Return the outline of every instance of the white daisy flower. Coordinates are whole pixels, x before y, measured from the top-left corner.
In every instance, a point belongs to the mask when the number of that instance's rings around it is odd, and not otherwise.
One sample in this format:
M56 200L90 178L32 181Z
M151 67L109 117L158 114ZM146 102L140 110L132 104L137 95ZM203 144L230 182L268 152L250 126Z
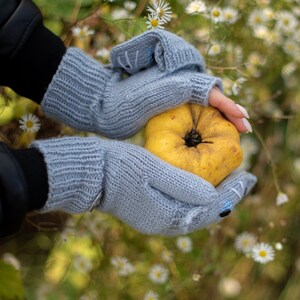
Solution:
M279 13L277 22L276 23L276 29L280 30L285 33L289 33L294 32L299 23L296 17L291 13L287 11L283 11Z
M237 96L242 88L243 84L247 81L247 79L243 77L238 78L236 81L235 80L232 86L232 91L233 95Z
M244 153L247 155L252 155L256 154L259 150L259 146L256 140L253 138L249 136L242 136L241 141L241 146L243 150L243 154Z
M257 243L252 249L252 257L255 261L260 263L263 264L267 263L273 260L275 255L275 254L274 250L272 246L266 243Z
M177 248L182 252L184 253L188 253L192 251L193 245L191 238L183 236L182 237L178 237L176 241Z
M229 7L223 9L223 21L229 23L229 24L233 24L237 22L239 16L238 15L238 11L236 9Z
M85 37L93 35L95 31L90 29L89 26L85 25L83 27L79 27L79 26L74 27L71 29L72 33L73 36L79 38L85 38Z
M105 60L109 60L110 56L110 51L106 48L102 48L98 50L97 49L96 56L97 57L98 57Z
M210 15L212 22L217 23L222 22L223 20L223 13L222 9L218 7L215 7L211 10Z
M150 14L155 16L164 23L166 23L170 21L171 20L172 12L169 3L163 0L153 0L151 1L150 2L150 6L147 7L147 9L150 13Z
M169 271L162 265L160 264L157 264L153 265L149 272L149 278L152 282L160 284L164 284L168 279L169 275Z
M275 18L275 13L272 8L268 7L267 7L263 9L262 12L262 13L267 21L272 20Z
M287 194L283 193L284 192L279 192L276 199L276 205L279 206L280 206L288 202L289 200Z
M130 263L126 257L115 256L117 257L111 257L111 263L117 270L119 275L122 276L127 276L133 273L135 270L134 266Z
M252 250L253 247L256 243L257 238L256 237L254 234L246 232L243 232L236 237L235 242L235 247L239 252L248 253Z
M38 132L41 126L39 118L31 113L26 113L20 118L19 123L20 128L25 132L30 133L34 133Z
M129 13L128 10L122 8L118 8L114 10L111 15L112 19L114 20L127 19L129 17Z
M150 290L150 291L145 294L144 299L145 300L158 300L159 298L158 294Z
M208 50L208 55L211 56L215 56L220 54L222 49L220 44L218 43L211 45Z
M292 56L299 56L300 52L300 49L298 43L292 40L286 40L283 45L283 48L284 52Z
M255 10L253 11L252 11L248 18L248 25L253 28L254 27L261 25L265 25L264 24L267 20L265 15L264 14L262 10Z
M137 2L131 1L125 1L124 4L124 8L130 11L134 10L135 9L137 4L135 3Z
M170 263L173 259L174 256L172 252L168 250L165 250L163 251L161 256L163 261L167 263Z
M258 25L254 27L253 28L253 33L254 37L264 40L267 39L270 33L270 31L266 26L262 25Z
M276 243L275 244L275 249L279 251L280 251L284 248L283 247L282 243L278 242Z
M73 262L75 268L79 271L84 272L88 272L92 270L93 268L93 266L91 260L86 257L85 257L81 255L76 255Z
M163 25L164 23L163 21L158 18L156 14L149 14L148 16L148 20L146 22L148 30L149 29L164 29Z
M193 1L185 8L186 13L191 14L201 13L205 13L207 9L205 3L202 1Z

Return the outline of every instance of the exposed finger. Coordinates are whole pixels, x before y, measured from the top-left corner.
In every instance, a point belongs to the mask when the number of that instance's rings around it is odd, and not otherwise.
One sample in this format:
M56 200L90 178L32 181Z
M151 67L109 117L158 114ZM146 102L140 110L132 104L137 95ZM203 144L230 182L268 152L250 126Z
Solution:
M237 118L233 117L230 115L225 115L228 120L236 127L238 131L242 133L246 133L248 132L252 133L252 127L249 121L245 118Z
M224 95L219 89L215 88L213 89L212 89L209 95L209 104L217 109L226 115L229 115L235 118L249 118L249 115L246 109L240 105L235 103L234 101Z

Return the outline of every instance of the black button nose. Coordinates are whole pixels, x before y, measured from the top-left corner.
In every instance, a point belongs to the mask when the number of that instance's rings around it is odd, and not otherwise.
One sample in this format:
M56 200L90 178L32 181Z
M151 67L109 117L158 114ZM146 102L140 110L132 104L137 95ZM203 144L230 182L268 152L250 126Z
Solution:
M220 213L220 217L223 217L221 218L228 216L231 212L231 210L229 209L228 209L224 210L224 211Z

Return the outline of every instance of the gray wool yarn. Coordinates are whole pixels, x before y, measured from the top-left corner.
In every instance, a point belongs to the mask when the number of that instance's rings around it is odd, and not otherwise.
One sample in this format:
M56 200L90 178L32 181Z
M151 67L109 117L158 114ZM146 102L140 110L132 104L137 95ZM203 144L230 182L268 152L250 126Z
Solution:
M196 49L177 36L170 33L155 32L146 33L137 38L120 45L112 54L113 64L109 66L105 66L76 48L69 48L63 58L46 92L42 102L42 108L46 115L80 130L95 132L111 138L126 138L136 133L152 116L187 102L198 103L207 106L209 93L213 87L217 86L222 90L222 84L219 78L198 71L205 69L203 59ZM157 40L155 48L148 50L161 53L155 55L155 63L146 64L146 57L131 55L131 50L135 52L137 47L149 47L149 43ZM124 48L126 60L132 61L131 65L133 69L131 76L124 76L124 68L117 64L123 60L122 55ZM125 68L128 73L128 67L122 63ZM140 50L140 55L144 51Z
M224 212L232 211L236 205L251 189L257 180L254 176L246 172L240 172L231 174L216 188L199 177L168 164L153 155L141 147L123 142L106 140L95 137L82 138L78 137L66 137L62 138L36 141L30 146L37 148L43 155L47 166L49 189L48 199L42 211L46 212L55 210L59 210L71 213L82 213L97 209L115 216L142 233L169 236L184 234L205 227L222 219L220 215Z

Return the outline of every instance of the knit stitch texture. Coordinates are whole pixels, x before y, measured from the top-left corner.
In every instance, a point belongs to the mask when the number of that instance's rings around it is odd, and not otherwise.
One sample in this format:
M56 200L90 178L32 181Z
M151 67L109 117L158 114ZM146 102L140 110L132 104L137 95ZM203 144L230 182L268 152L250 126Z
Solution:
M168 31L167 30L151 30L131 39L128 41L113 48L110 56L113 67L118 67L123 69L130 74L136 74L140 69L148 68L154 64L158 65L159 70L169 73L183 68L196 67L199 72L205 72L205 63L199 51L193 46L180 37Z
M221 79L193 70L182 69L169 73L160 71L157 65L150 67L131 76L124 77L121 71L104 66L76 48L69 48L50 84L42 102L42 109L49 116L80 130L95 132L111 138L125 138L134 134L146 124L151 117L159 113L189 101L208 106L208 94L215 85L222 89Z
M37 148L44 156L47 167L49 183L49 194L48 199L42 211L60 210L72 213L81 213L95 209L114 215L137 230L144 233L171 236L183 234L208 226L221 220L220 214L228 210L232 211L237 203L247 194L256 182L256 178L251 174L244 172L232 174L215 189L212 185L195 175L174 167L162 161L144 149L140 147L122 142L104 140L93 137L88 138L71 137L65 138L36 141L31 146Z

